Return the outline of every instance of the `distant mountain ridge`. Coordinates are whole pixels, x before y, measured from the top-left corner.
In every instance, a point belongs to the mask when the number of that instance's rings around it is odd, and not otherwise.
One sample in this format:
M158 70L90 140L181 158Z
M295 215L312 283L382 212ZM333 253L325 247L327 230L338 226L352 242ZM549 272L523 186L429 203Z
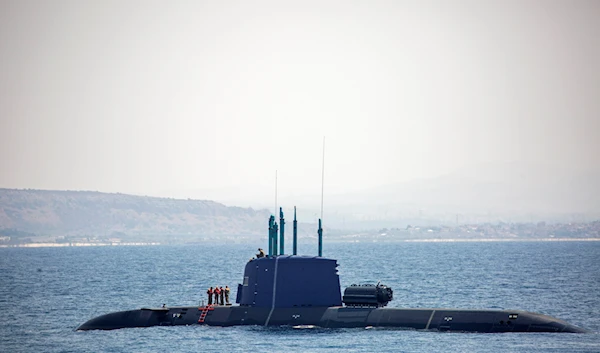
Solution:
M343 229L372 229L384 227L403 227L409 224L443 224L497 222L535 222L539 221L560 222L577 222L600 219L600 171L597 166L575 170L566 166L521 162L476 164L442 175L394 183L339 193L328 193L326 184L324 217L328 226ZM308 219L319 213L320 194L296 193L284 189L279 191L279 204L297 204L299 219ZM270 195L269 190L253 190L246 195L246 190L237 191L231 190L212 191L211 198L229 204L254 206L268 206L272 201L265 196L257 199L256 194ZM195 192L188 190L180 194L195 195L208 195L206 190Z
M591 172L581 173L572 172L565 168L558 168L512 163L514 164L485 165L433 178L379 187L364 191L356 195L346 195L336 202L343 204L354 198L362 205L401 204L412 204L425 209L437 209L449 212L478 212L476 211L520 214L531 213L547 214L600 213L600 174Z
M198 239L199 236L206 237L228 235L262 235L265 231L269 210L226 206L217 202L205 200L185 200L89 191L61 191L21 189L0 189L0 229L31 233L37 236L108 237L120 236L149 238L170 236L181 241Z

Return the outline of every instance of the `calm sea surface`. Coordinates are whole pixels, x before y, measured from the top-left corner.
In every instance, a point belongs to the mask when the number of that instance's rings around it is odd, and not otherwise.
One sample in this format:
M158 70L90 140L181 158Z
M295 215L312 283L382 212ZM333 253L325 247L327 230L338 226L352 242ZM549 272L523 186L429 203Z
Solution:
M64 248L0 248L0 311L4 318L0 328L0 352L246 352L250 351L325 352L373 352L378 351L425 352L600 352L600 242L491 242L486 243L382 243L325 244L324 256L338 259L342 289L351 284L381 281L394 289L394 298L389 307L435 307L520 309L548 314L593 331L589 334L507 334L447 333L378 329L296 329L288 327L210 327L202 326L142 328L105 331L75 332L77 326L91 318L108 312L163 305L197 305L209 286L230 285L233 299L245 264L263 244L241 245L215 245ZM316 254L316 245L299 245L300 254Z

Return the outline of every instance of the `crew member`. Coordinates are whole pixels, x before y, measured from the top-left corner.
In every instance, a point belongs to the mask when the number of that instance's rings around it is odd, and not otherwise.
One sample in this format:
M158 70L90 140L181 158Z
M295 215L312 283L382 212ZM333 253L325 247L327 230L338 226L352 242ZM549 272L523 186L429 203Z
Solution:
M219 305L219 296L221 292L218 286L215 286L214 293L214 300L216 305Z
M220 305L224 305L224 299L225 291L222 286L218 289L220 289Z
M226 285L224 292L225 290L225 296L226 304L229 305L230 305L229 297L230 293L230 288Z
M213 287L211 287L207 290L208 298L208 305L212 305L213 291Z
M266 257L265 256L265 254L263 250L264 249L258 248L259 253L255 256L258 258Z

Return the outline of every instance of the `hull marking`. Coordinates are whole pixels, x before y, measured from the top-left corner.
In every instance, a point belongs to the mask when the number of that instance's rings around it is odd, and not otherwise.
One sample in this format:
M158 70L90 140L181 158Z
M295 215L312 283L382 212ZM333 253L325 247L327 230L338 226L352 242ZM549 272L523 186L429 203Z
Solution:
M425 328L425 330L428 330L431 322L436 311L434 309L431 314L429 319Z
M272 307L267 318L265 322L265 326L267 326L269 322L273 312L275 308L276 290L277 279L277 275L278 263L279 257L276 257L275 264L274 276L274 280L272 296Z

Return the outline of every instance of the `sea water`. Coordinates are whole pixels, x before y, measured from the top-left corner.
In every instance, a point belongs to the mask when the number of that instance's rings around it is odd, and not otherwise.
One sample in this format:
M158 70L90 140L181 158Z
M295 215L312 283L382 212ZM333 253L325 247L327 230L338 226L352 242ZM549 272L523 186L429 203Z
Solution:
M315 327L269 327L255 326L213 327L197 325L77 332L75 327L96 316L115 311L161 306L196 305L205 300L207 287L229 285L232 289L231 297L235 301L237 284L242 281L244 266L262 244L202 244L171 246L128 246L49 248L0 248L0 312L3 318L0 328L0 352L254 352L278 351L293 352L364 352L387 351L410 352L600 352L600 242L573 242L395 243L325 243L323 256L338 259L341 290L354 283L383 283L393 288L395 297L388 307L422 307L518 309L547 314L593 331L589 334L524 333L481 334L475 333L449 333L377 328L329 329ZM299 254L316 255L317 244L299 244Z

